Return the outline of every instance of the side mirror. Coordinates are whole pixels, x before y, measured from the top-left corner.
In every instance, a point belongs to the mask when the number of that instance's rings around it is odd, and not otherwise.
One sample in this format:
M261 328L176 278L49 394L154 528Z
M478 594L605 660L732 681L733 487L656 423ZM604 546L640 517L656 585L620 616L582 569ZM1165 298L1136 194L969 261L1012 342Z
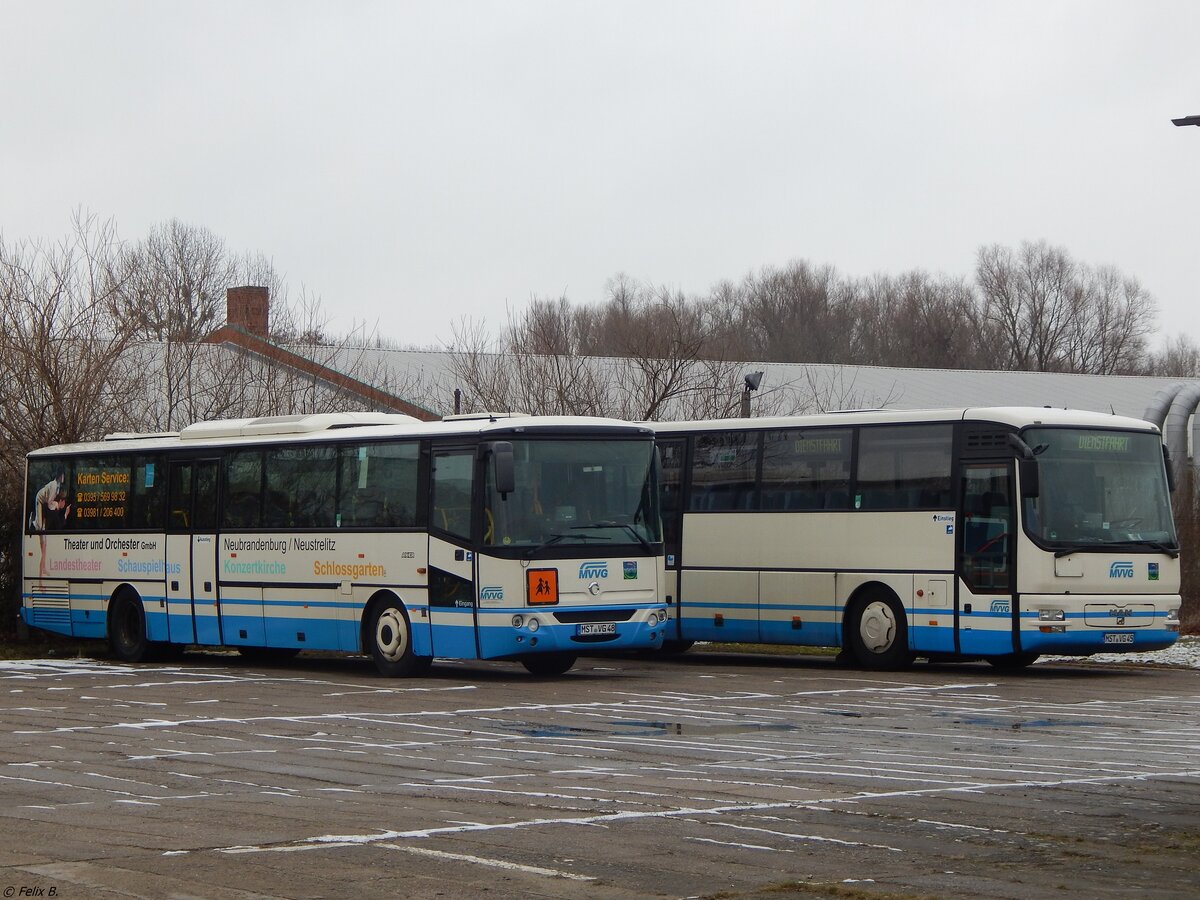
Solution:
M1020 481L1020 491L1022 499L1030 499L1040 497L1040 473L1038 461L1034 458L1023 458L1018 460L1018 466Z
M505 441L495 441L491 446L494 479L497 492L504 495L515 491L515 467L513 447L511 442Z

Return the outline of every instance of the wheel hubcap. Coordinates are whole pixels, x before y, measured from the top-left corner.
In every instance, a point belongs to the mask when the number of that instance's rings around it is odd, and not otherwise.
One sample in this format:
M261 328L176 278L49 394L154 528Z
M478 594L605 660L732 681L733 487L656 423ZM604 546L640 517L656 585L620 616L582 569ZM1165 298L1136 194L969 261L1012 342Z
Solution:
M866 649L874 653L884 653L891 647L896 635L896 620L893 612L887 604L881 601L872 601L865 608L860 619L860 636Z
M396 608L388 608L382 612L377 622L376 629L376 644L382 656L390 662L397 662L403 657L407 648L407 633L402 615Z

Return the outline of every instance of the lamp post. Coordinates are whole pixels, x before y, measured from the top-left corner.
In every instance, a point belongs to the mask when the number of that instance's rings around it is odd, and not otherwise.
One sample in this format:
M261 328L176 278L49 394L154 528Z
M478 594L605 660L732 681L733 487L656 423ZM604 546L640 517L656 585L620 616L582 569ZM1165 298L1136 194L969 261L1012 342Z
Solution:
M751 392L759 389L764 372L760 371L746 374L744 377L744 387L741 402L741 416L744 418L750 418L750 402Z
M1173 124L1177 126L1200 126L1200 115L1193 115L1180 118L1172 119Z

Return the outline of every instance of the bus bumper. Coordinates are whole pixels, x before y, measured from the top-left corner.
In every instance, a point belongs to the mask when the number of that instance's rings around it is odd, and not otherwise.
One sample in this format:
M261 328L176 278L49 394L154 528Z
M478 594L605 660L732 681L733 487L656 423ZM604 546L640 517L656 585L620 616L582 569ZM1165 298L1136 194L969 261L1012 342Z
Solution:
M1172 646L1178 640L1180 599L1178 595L1128 595L1096 597L1072 597L1070 607L1065 609L1063 596L1022 596L1020 637L1021 651L1043 654L1086 655L1102 653L1150 652Z
M585 653L605 651L655 649L661 648L670 619L665 604L646 608L614 610L580 608L491 610L480 616L479 635L481 658L503 658L523 655L533 652Z

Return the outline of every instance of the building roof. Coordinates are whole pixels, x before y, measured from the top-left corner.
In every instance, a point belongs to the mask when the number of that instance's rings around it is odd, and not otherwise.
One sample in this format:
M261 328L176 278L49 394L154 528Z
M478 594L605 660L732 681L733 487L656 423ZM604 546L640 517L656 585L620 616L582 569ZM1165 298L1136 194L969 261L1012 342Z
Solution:
M764 374L757 397L777 391L796 403L783 403L785 407L801 406L808 411L857 408L923 409L947 407L1052 406L1143 418L1157 392L1178 384L1184 379L1146 376L1102 376L1039 372L909 368L823 364L793 364L750 361L738 366L745 373L760 371ZM452 351L357 349L351 352L368 362L367 367L389 372L393 390L406 395L403 385L421 391L413 398L427 406L449 408L455 387L466 387L455 383ZM612 360L596 360L597 365L611 365Z

